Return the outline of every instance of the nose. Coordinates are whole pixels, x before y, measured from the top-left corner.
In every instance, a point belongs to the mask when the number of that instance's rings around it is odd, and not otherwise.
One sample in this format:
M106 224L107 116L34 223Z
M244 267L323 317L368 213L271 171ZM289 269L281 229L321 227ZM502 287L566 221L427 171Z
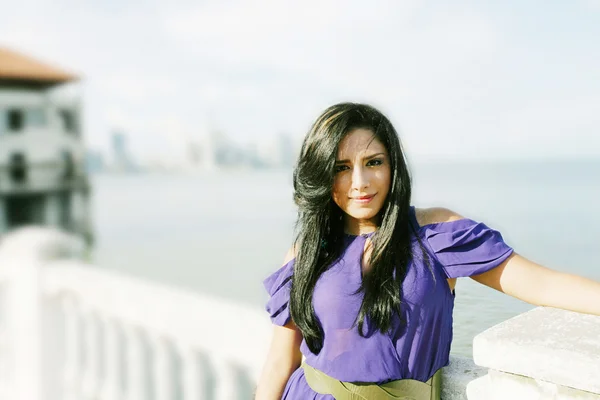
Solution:
M369 187L369 177L367 172L360 164L354 167L352 175L352 190L363 194L365 188Z

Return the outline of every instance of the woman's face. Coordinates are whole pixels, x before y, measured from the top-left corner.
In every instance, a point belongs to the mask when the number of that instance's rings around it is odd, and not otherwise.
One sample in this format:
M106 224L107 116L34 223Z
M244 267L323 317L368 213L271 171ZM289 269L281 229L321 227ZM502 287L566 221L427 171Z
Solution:
M335 174L332 199L346 214L346 229L355 230L364 225L377 225L377 215L383 205L389 191L391 179L391 171L388 152L383 144L376 138L371 130L359 128L349 132L340 143L336 160Z

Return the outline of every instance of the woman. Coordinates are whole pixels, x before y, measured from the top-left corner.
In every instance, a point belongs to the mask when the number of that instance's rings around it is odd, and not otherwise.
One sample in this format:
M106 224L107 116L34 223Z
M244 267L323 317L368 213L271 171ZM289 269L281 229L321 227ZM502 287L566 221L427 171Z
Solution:
M551 270L528 260L515 253L496 230L443 208L419 209L411 206L411 180L398 136L389 120L377 110L367 105L345 103L331 106L318 118L305 138L294 174L295 201L299 209L295 244L287 255L283 266L263 282L271 297L266 307L275 326L271 345L256 394L257 400L290 399L389 399L410 395L419 400L439 399L440 369L448 364L452 330L452 315L456 278L468 276L483 284L535 305L541 305L600 315L600 283Z

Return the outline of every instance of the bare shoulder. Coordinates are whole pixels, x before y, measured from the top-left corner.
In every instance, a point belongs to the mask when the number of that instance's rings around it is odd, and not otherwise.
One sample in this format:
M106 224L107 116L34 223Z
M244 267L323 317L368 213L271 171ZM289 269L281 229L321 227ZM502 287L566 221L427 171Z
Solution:
M451 210L447 208L439 207L432 207L430 208L415 208L415 212L417 220L420 226L438 223L449 222L463 219L466 218L456 212Z
M290 261L295 258L297 254L296 247L294 246L292 246L287 252L284 259L284 264L286 264Z

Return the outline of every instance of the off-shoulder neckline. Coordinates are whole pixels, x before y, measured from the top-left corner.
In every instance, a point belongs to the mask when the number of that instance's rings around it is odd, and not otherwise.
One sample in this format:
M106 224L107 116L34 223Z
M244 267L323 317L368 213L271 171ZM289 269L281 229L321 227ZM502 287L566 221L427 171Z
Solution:
M477 222L469 218L463 218L455 220L449 221L445 221L430 223L424 225L420 225L416 217L416 208L414 205L410 205L409 218L415 229L419 231L427 228L431 228L443 226L452 226L457 224L459 225L465 223L476 224ZM363 234L356 235L344 232L344 236L351 238L363 237L364 238L369 238L378 231L376 229L375 231Z
M426 228L430 228L440 226L450 226L467 222L470 223L475 223L477 222L469 218L463 218L455 220L450 221L446 221L431 223L423 225L420 225L416 217L416 208L413 204L410 207L410 219L414 226L418 230L422 230Z

